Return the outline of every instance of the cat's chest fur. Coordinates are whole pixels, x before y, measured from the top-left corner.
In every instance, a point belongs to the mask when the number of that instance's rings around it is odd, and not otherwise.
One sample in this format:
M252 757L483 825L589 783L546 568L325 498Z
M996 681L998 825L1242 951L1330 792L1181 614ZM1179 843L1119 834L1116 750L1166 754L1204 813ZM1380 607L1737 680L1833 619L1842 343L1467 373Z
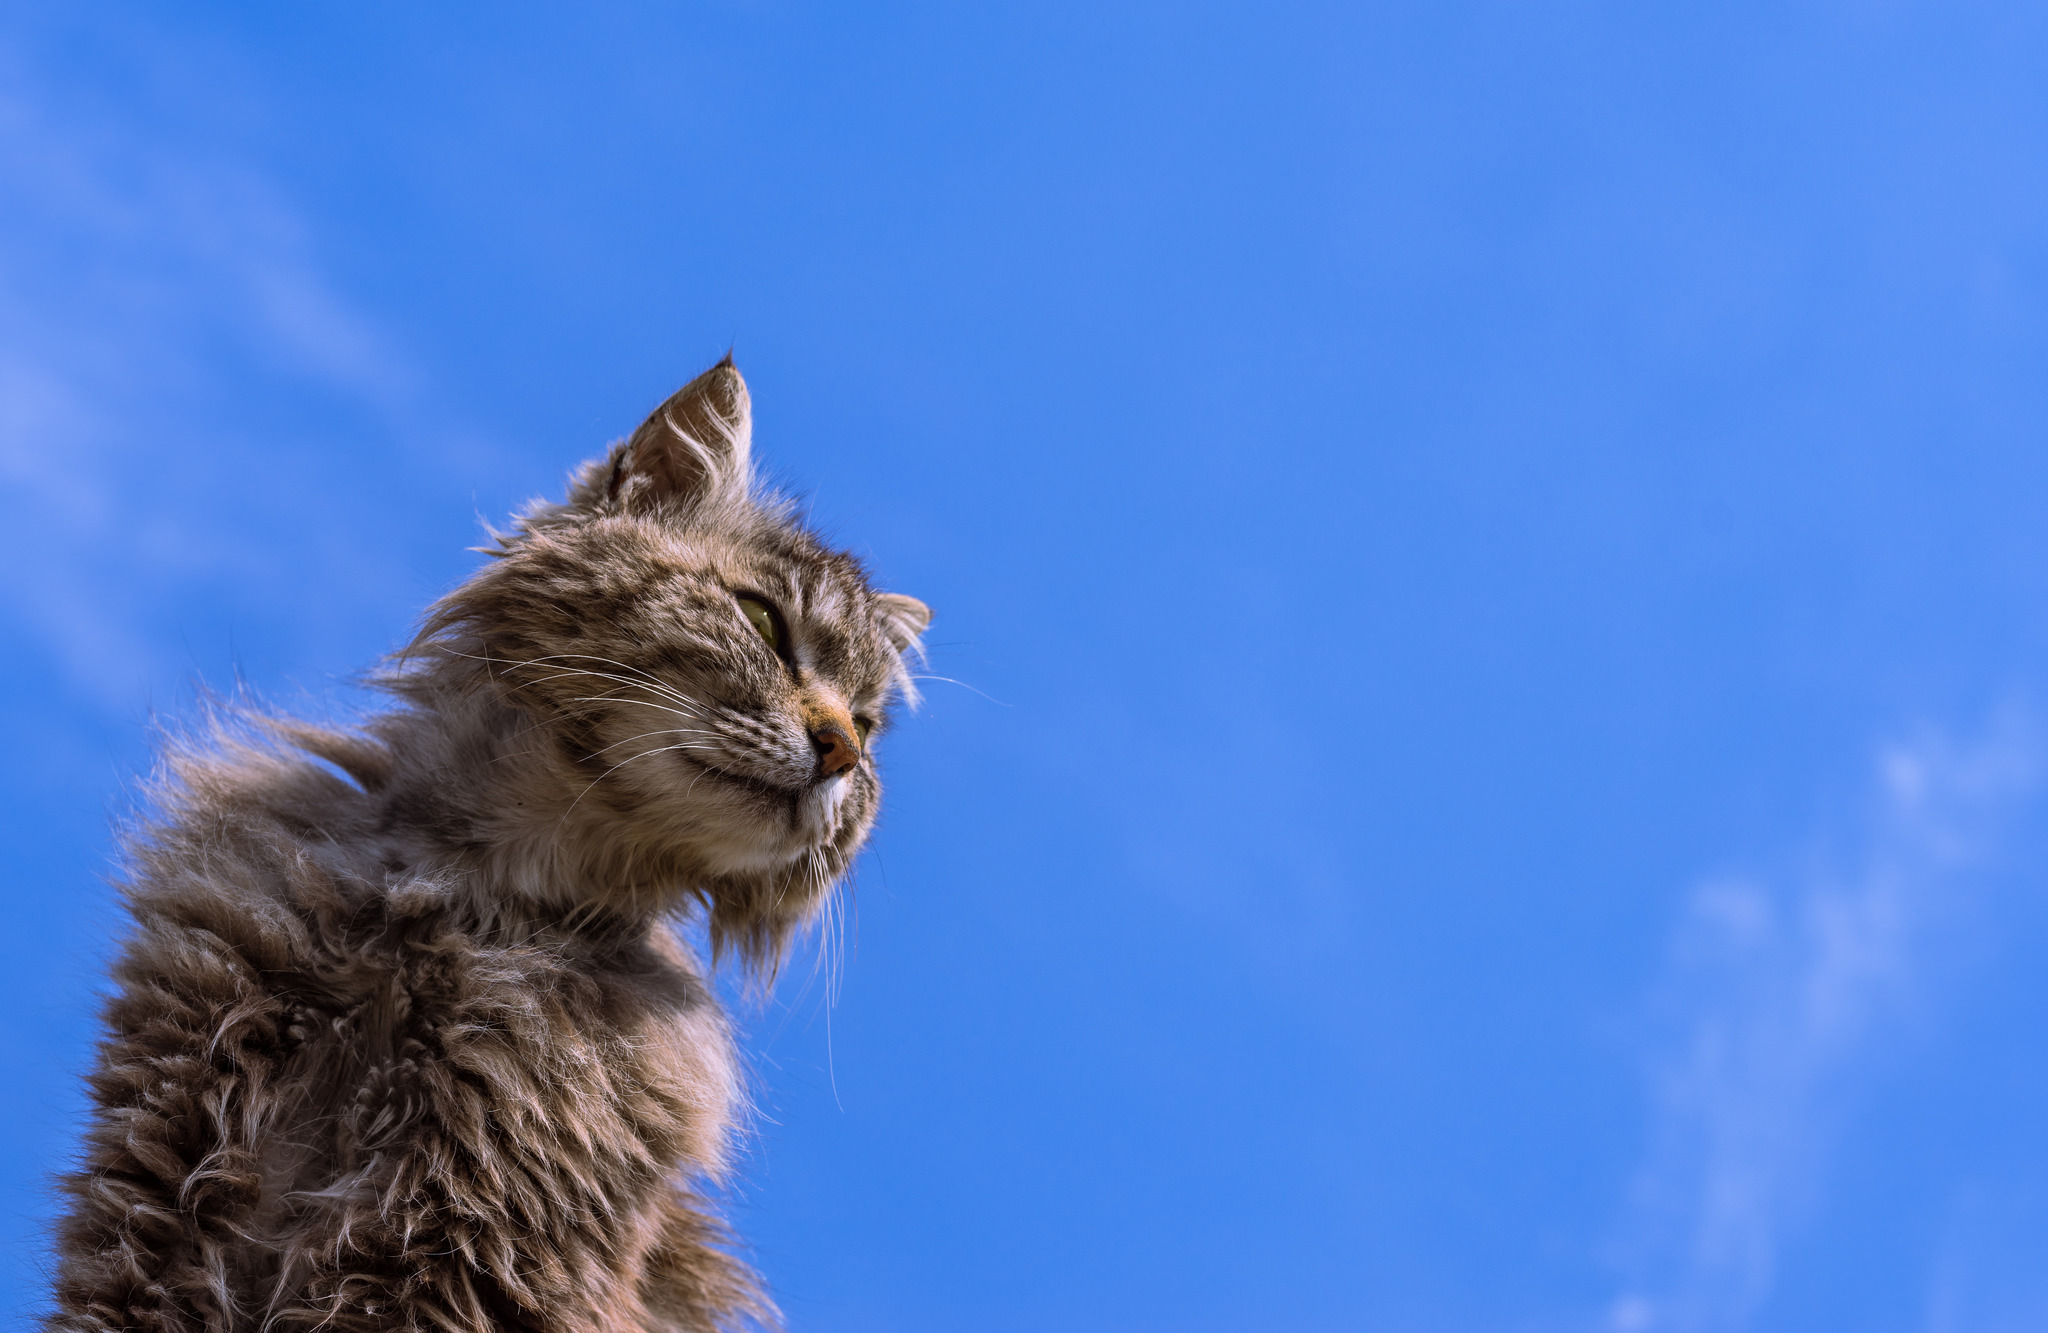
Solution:
M510 1188L522 1177L550 1176L562 1196L587 1195L589 1203L665 1178L679 1166L717 1172L735 1095L731 1047L716 1002L663 925L641 925L625 937L601 924L510 932L465 920L433 887L400 884L355 910L335 948L316 948L306 970L277 978L292 1012L284 1049L312 1077L348 1070L334 1091L348 1100L331 1108L340 1134L338 1170L364 1166L416 1122L418 1106L443 1108L428 1132L504 1174ZM545 1158L520 1154L545 1147Z
M381 1313L425 1303L484 1312L510 1327L606 1330L659 1326L665 1267L701 1241L683 1176L718 1174L737 1096L733 1049L717 1004L666 927L505 930L480 927L434 882L349 889L302 860L260 907L245 901L232 918L193 919L188 901L138 901L151 974L174 978L181 1009L209 1018L138 1063L158 1069L204 1062L211 1076L182 1081L207 1088L190 1131L214 1144L178 1186L207 1231L236 1239L245 1289L269 1291L262 1319L375 1327ZM143 997L124 997L112 1018L144 1037L164 1017ZM181 1117L159 1117L150 1127L174 1133ZM365 1265L383 1270L380 1282L361 1282Z

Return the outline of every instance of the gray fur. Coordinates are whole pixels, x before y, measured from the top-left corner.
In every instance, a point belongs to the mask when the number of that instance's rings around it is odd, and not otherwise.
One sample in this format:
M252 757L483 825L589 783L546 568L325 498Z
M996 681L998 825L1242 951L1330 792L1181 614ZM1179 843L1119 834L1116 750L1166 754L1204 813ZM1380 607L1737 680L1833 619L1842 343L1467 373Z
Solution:
M626 441L578 473L564 502L533 507L475 576L430 610L420 634L380 678L399 705L353 731L224 710L198 738L168 744L150 821L129 836L124 893L133 917L90 1086L96 1106L60 1235L52 1330L394 1330L701 1331L773 1322L775 1314L701 1193L724 1175L742 1087L726 1019L676 925L701 911L710 942L767 980L859 852L880 798L871 751L930 613L913 599L875 592L855 560L825 548L752 481L747 390L728 359L678 392ZM778 615L779 652L749 621L735 595L758 597Z

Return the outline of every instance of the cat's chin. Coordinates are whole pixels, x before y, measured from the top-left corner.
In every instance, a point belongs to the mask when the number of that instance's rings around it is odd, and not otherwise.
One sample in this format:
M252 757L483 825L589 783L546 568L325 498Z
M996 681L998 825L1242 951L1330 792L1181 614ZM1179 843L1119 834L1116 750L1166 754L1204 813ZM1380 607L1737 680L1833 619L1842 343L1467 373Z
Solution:
M708 770L706 780L724 780L735 795L750 796L719 812L719 817L698 824L690 831L694 852L713 874L755 874L783 869L832 844L839 835L845 804L854 784L843 774L811 782L797 790L782 789L754 780Z
M845 774L839 774L810 784L797 801L795 822L799 836L812 845L824 845L837 835L846 801L853 789L853 780Z
M745 844L727 841L698 851L709 872L716 876L777 874L801 865L821 847L822 843L785 837Z

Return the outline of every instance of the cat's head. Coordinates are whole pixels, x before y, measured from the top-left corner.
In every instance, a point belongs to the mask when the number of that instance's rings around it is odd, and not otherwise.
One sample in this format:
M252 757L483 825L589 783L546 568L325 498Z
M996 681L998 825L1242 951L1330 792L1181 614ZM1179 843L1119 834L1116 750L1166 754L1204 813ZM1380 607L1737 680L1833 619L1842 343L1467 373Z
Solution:
M881 794L874 753L895 704L913 695L907 664L931 615L917 599L875 590L858 560L824 545L800 523L790 504L759 489L750 466L750 398L729 357L679 390L627 439L579 470L564 501L533 507L493 549L494 561L433 611L420 643L480 665L479 687L496 692L532 730L520 753L545 773L549 799L571 811L563 824L608 843L602 863L635 894L660 886L693 892L709 904L713 938L772 968L789 938L847 870L873 823Z

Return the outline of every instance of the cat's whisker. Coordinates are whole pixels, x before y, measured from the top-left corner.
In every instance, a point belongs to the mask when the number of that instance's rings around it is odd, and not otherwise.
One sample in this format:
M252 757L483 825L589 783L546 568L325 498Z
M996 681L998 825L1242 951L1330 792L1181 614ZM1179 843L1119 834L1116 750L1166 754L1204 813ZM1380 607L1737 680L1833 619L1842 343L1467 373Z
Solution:
M1001 707L1011 706L989 695L984 691L970 684L953 678L933 674L905 672L906 678L913 681L932 681L954 684L976 694Z
M643 699L622 698L610 694L594 696L575 696L563 701L569 704L619 704L646 708L671 715L687 723L717 723L718 719L705 717L666 705ZM724 736L723 730L709 730L702 728L677 728L696 734L710 736ZM579 710L578 716L605 716L603 712L597 709Z
M467 653L450 648L444 649L449 655L514 670L551 663L573 660L595 661L641 677L640 683L666 690L672 687L643 668L600 655L580 653L558 653L523 659L500 658L492 655ZM595 675L586 668L566 668L571 672L582 672Z
M694 743L685 742L667 746L656 747L630 756L607 769L583 788L558 821L558 826L566 821L587 794L606 778L633 761L655 754L673 752L691 748L708 750L717 754L717 748Z
M688 703L690 698L671 685L651 676L644 679L632 676L621 676L611 672L597 671L589 668L548 665L537 668L554 673L531 682L537 684L578 677L607 680L636 688L647 689ZM513 669L524 669L524 663Z
M536 685L580 677L613 681L623 688L649 690L674 704L692 708L700 706L698 701L658 682L642 681L614 676L608 673L590 671L586 669L559 670L553 675L531 682Z
M710 721L714 719L700 712L695 702L676 696L658 696L654 699L640 698L622 691L647 688L638 682L626 682L615 688L588 696L571 696L565 702L630 703L659 708L700 721ZM551 679L565 679L570 677L563 675Z
M536 667L557 673L529 683L542 684L579 675L608 680L631 687L651 689L679 704L691 706L698 702L646 670L617 660L589 654L555 654L529 659L509 659L451 650L450 655L513 671ZM580 667L556 665L570 659L594 661L634 674L625 677Z
M621 700L614 696L581 696L570 699L570 702L605 703L629 702L639 706L647 707L670 713L692 721L707 721L712 720L667 705L645 700Z
M833 884L829 865L821 848L813 847L807 853L807 864L813 884L813 891L822 893L823 922L818 963L824 973L827 1006L836 1006L839 997L845 948L845 925L839 893Z
M710 736L715 733L703 732L689 732L679 729L666 729L644 733L618 741L592 752L593 755L600 755L632 742L657 736L686 735Z
M535 664L564 661L593 661L622 670L647 676L654 679L645 669L634 664L596 654L573 652L547 654L520 660L525 664Z
M827 882L827 894L831 900L831 908L840 923L840 945L831 956L831 1001L838 1003L841 994L846 988L846 965L848 961L848 945L845 938L852 925L854 906L846 888L846 878L832 874L829 864L819 853L819 870Z
M624 699L611 695L575 696L565 701L571 703L623 703L667 713L690 722L716 722L717 719L702 717L662 704L640 699ZM699 734L721 734L716 732L704 731Z

